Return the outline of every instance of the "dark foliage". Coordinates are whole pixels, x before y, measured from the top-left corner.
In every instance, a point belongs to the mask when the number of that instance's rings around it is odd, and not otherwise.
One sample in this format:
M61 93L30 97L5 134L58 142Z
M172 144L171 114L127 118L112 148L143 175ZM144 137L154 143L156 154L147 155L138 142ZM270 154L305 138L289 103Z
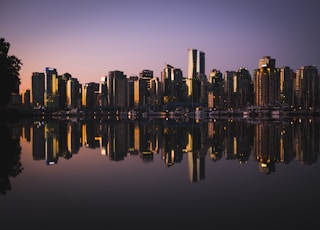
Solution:
M21 68L22 62L16 56L12 55L8 55L9 50L10 46L10 43L6 42L4 38L0 38L0 107L4 107L9 104L12 92L13 93L18 93L19 91L20 80L19 76L19 72Z
M19 139L14 139L12 138L10 130L6 125L0 124L0 135L1 133L0 144L1 148L0 155L0 194L5 195L11 188L10 177L15 177L22 173L23 168L21 162L20 163L21 148L20 144Z

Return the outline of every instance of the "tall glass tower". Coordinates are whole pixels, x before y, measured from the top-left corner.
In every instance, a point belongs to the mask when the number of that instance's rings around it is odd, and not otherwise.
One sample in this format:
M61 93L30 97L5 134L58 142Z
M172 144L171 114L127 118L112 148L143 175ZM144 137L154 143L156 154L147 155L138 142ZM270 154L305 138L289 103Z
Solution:
M192 102L192 106L196 106L200 103L201 99L201 84L202 86L201 81L206 78L205 77L205 53L196 49L188 49L188 77L187 81L188 89L188 97L191 102Z

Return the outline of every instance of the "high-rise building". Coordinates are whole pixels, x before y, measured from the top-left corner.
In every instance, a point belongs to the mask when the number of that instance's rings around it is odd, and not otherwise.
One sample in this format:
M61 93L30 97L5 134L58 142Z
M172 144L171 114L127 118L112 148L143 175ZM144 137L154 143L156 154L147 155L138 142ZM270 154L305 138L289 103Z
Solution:
M107 94L108 90L107 89L106 78L104 77L102 77L99 84L98 98L98 106L102 107L106 107L108 104L107 97L108 99Z
M59 106L59 100L58 85L59 87L58 75L57 70L54 68L46 67L45 71L46 73L46 88L45 105L47 108L47 110L49 110L53 111L58 110Z
M67 96L67 107L71 109L74 108L79 108L80 104L80 86L79 82L77 78L73 78L71 77L67 82L66 92Z
M147 90L149 91L151 83L151 79L153 78L153 72L154 71L145 69L143 70L139 73L139 78L145 81L146 83Z
M109 71L107 78L107 84L108 98L109 106L121 108L126 108L127 106L127 79L125 74L121 71L116 70L114 71Z
M196 49L188 49L188 76L186 76L190 79L192 78L196 78L201 74L205 74L205 53Z
M316 108L319 108L320 104L319 94L320 90L320 83L319 79L318 70L316 66L303 66L297 70L296 69L296 73L294 95L295 102L294 103L298 108L305 109L309 110L310 108L312 110Z
M135 94L137 94L137 101L138 99L138 92L136 92L135 85L137 84L139 77L137 76L130 76L128 79L128 98L127 100L128 104L128 108L133 109L131 108L135 108ZM138 101L136 104L138 105Z
M208 84L208 107L211 108L215 108L219 107L223 105L223 75L220 70L214 69L213 68L209 75Z
M237 72L237 80L236 99L236 107L246 107L253 104L253 98L254 92L253 83L250 72L249 71L247 68L239 68Z
M253 104L253 84L250 73L249 72L247 68L239 68L238 71L227 71L225 72L224 81L224 96L225 106L230 109L233 108L243 108L248 106L249 105Z
M162 93L164 103L171 102L181 102L185 100L184 86L182 70L178 68L174 68L174 67L168 64L167 64L164 69L161 73Z
M290 67L286 66L281 68L280 69L280 102L289 106L293 105L294 100L293 96L294 94L293 93L294 87L293 89L295 77L295 73Z
M199 103L205 99L201 98L205 95L205 97L207 96L205 92L201 92L206 89L206 82L207 84L205 73L205 53L196 49L188 49L188 75L187 77L188 93L187 95L189 99L193 106L197 106L201 104Z
M82 105L87 108L93 108L97 105L97 101L96 92L100 91L99 90L99 84L94 82L92 82L84 84L82 91Z
M30 106L30 89L27 89L24 94L24 99L23 104L26 106Z
M237 75L236 71L225 71L224 76L224 107L230 109L235 108L236 104L236 100L237 84Z
M56 93L57 93L58 89L58 76L57 69L48 67L47 66L45 70L46 74L46 92L47 96L52 95Z
M154 77L151 81L150 96L151 101L150 102L150 106L152 110L157 111L159 110L162 104L161 94L162 88L161 83L158 77Z
M58 92L57 90L58 98L58 106L59 110L63 110L66 109L67 105L67 84L68 80L72 77L71 74L67 73L62 74L64 75L59 75L58 78Z
M45 105L45 99L44 101L45 91L45 74L42 72L33 72L32 75L31 79L32 81L32 87L31 91L32 97L32 103L34 107L39 107L39 108Z
M254 91L255 93L254 98L254 102L256 106L269 106L280 102L280 73L279 69L275 67L275 59L271 59L270 56L265 56L259 60L259 69L254 70Z
M140 100L140 102L144 101L143 104L146 107L148 107L151 100L151 96L150 98L151 92L150 93L151 87L151 82L153 78L153 71L151 70L143 69L139 74L139 82L140 93L139 91L140 97L145 98L142 100Z

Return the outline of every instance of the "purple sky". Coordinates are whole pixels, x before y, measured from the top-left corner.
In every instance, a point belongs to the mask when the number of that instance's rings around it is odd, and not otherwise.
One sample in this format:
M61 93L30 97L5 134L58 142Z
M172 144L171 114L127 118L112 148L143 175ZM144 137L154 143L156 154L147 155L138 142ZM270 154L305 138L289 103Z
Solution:
M294 1L284 0L257 1L249 0L225 0L217 1L201 0L171 1L165 0L159 1L145 0L85 1L57 0L53 1L37 0L3 0L0 6L0 36L11 44L10 53L22 60L23 64L20 74L21 81L20 92L31 87L31 78L32 72L44 72L45 67L57 68L58 74L69 73L83 84L90 82L97 82L110 71L115 70L123 71L127 76L137 75L144 69L154 70L154 75L159 77L166 63L183 70L184 77L187 77L187 48L194 48L206 53L206 75L214 68L223 72L229 70L237 70L241 67L247 67L251 72L258 67L259 59L266 55L276 58L276 67L289 66L295 70L305 65L315 65L320 68L320 4L318 0L298 0Z

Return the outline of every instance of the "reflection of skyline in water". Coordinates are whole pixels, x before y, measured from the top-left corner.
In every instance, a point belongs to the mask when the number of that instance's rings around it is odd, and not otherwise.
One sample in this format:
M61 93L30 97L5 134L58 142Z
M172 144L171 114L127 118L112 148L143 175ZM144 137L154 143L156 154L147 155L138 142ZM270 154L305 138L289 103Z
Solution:
M189 178L190 182L195 182L205 178L205 161L207 155L212 161L231 160L236 160L240 163L246 163L251 158L258 163L260 172L267 174L275 171L277 162L287 164L294 160L308 165L316 162L319 154L319 122L309 119L294 119L282 122L269 122L263 121L254 123L243 120L237 121L231 119L227 120L219 120L205 121L198 123L180 123L173 120L129 121L107 121L91 120L83 122L75 122L55 120L33 121L23 123L23 129L15 128L16 135L24 136L27 141L32 143L32 150L33 160L43 160L49 165L58 164L59 156L70 160L73 155L78 153L80 148L99 148L102 155L113 161L122 161L129 155L137 155L146 163L154 160L155 155L160 154L161 158L166 166L171 167L184 160L188 161Z

